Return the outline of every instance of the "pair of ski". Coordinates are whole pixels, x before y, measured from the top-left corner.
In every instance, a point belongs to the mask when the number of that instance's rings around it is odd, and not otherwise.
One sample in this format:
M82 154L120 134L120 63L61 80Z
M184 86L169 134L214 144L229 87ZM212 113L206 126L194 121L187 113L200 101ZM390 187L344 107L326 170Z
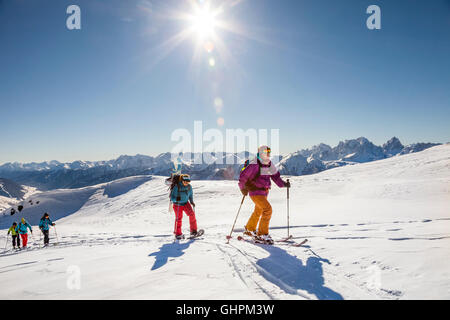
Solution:
M286 238L281 239L277 240L273 240L273 242L271 242L265 241L255 237L250 236L246 237L240 235L236 238L240 241L244 241L255 244L262 244L269 245L280 244L284 244L296 247L300 247L305 244L308 240L309 239L305 239L300 242L296 242L292 240L292 235Z

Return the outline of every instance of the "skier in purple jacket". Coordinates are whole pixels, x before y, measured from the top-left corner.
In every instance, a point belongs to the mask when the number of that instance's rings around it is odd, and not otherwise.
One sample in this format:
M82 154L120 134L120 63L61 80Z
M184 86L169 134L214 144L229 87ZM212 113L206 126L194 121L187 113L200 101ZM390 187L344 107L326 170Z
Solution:
M254 160L247 165L240 174L239 183L239 187L243 195L249 195L255 206L253 213L245 226L245 234L252 236L269 243L274 243L269 234L269 224L272 213L272 208L267 199L272 180L280 187L290 187L290 183L282 180L279 172L270 159L271 149L267 146L262 146L258 149L258 153ZM256 231L259 222L258 231Z

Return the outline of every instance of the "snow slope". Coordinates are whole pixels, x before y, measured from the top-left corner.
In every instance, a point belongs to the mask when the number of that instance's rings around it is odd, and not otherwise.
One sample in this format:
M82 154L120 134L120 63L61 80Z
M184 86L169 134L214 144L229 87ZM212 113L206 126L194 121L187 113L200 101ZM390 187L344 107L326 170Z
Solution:
M19 193L10 192L8 188L4 185L2 185L1 180L5 180L0 178L0 212L3 214L9 214L11 211L5 212L5 210L12 207L16 208L19 204L23 203L22 199L26 199L31 197L31 196L39 191L36 188L28 186L20 185L20 189ZM3 191L3 195L1 195L1 191Z
M139 176L122 179L106 184L74 190L56 190L32 196L41 204L25 208L20 215L0 217L1 232L5 235L12 218L26 217L34 225L45 210L56 219L59 245L40 250L36 231L29 250L18 252L7 251L0 254L0 299L269 299L450 299L450 145L446 144L415 153L367 163L337 168L307 176L291 177L290 208L290 232L297 241L308 238L307 246L298 248L282 244L273 246L255 245L233 239L226 245L225 236L229 233L242 197L234 181L192 181L198 224L207 231L202 240L173 242L173 214L168 213L167 187L163 183L164 177ZM286 237L286 190L274 187L269 196L273 209L270 232L274 238ZM235 235L241 232L252 210L251 199L246 199L237 222ZM188 233L188 220L186 216L183 221L184 232ZM51 230L51 243L56 242L56 233Z

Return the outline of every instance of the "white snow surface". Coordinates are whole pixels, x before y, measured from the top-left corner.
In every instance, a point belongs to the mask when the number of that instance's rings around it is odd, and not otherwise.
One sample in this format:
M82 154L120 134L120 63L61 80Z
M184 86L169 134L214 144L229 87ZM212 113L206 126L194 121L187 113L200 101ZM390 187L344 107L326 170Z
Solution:
M238 218L233 238L227 245L226 236L230 231L242 197L235 181L192 181L198 226L205 229L205 235L197 240L173 241L174 215L168 212L168 193L162 176L142 176L126 178L109 183L73 190L56 190L32 195L40 202L13 216L0 217L1 233L4 237L12 221L24 217L32 223L34 232L28 250L12 251L9 237L6 252L0 247L0 299L287 299L450 299L450 145L446 144L408 155L328 170L315 175L290 177L290 233L296 241L309 240L304 247L296 247L278 243L273 246L253 244L236 240L253 209L251 200L247 197ZM273 238L279 239L287 236L287 192L273 184L269 197L273 210L270 232ZM41 249L37 224L40 217L47 210L57 225L51 231L51 243L59 244ZM189 233L188 217L183 217L183 231Z

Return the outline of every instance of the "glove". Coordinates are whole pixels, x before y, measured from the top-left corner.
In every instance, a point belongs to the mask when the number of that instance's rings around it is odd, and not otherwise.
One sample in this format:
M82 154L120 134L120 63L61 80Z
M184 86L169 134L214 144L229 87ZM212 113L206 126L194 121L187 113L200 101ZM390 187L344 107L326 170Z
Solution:
M248 190L246 189L242 189L240 190L243 195L246 196L248 195Z
M191 204L195 209L195 203L193 202L191 202Z
M285 183L285 187L290 188L291 186L290 181L286 181Z
M52 226L55 226L55 223L53 223Z

